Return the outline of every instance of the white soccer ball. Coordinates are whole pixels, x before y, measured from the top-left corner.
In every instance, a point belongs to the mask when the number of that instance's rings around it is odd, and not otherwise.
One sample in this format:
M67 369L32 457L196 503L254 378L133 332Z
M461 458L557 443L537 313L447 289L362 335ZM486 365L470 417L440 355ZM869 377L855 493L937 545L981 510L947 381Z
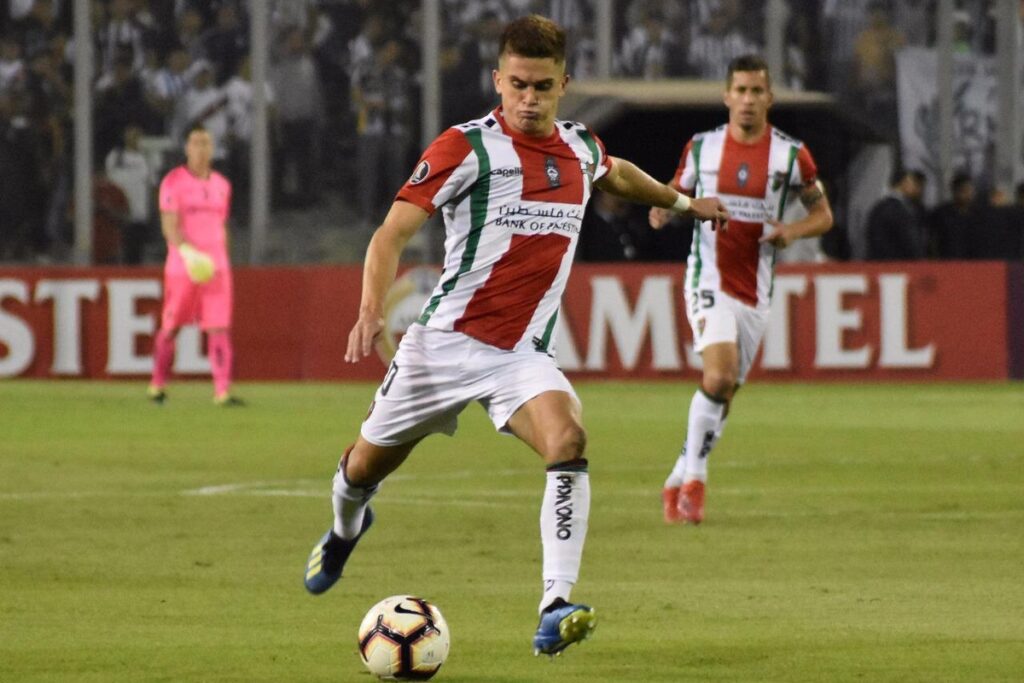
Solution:
M371 673L384 680L428 680L438 671L448 656L450 645L450 635L446 621L437 607L424 599L407 595L396 595L380 601L368 611L359 627L358 643L361 659Z

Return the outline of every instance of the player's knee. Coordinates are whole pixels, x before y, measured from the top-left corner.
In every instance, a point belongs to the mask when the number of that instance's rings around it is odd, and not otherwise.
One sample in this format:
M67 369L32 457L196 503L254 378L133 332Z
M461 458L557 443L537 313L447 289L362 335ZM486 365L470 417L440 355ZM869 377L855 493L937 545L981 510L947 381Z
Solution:
M711 370L704 373L702 381L702 388L705 393L714 398L724 401L731 399L733 393L738 379L737 374L730 370Z
M580 425L574 424L551 433L544 440L544 451L542 455L549 464L569 461L583 457L585 451L587 439L586 432Z

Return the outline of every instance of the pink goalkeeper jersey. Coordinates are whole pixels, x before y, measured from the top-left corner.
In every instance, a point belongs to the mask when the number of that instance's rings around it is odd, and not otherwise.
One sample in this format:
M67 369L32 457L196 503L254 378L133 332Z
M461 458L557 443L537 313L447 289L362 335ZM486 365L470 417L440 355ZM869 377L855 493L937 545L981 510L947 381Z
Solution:
M551 137L533 138L514 131L506 125L499 107L488 116L447 129L426 149L412 176L396 197L431 212L442 209L446 230L444 272L417 322L434 328L459 331L500 349L553 351L555 322L576 249L584 209L595 181L607 174L612 165L600 140L582 124L557 120Z
M807 147L770 125L758 141L748 144L736 141L728 133L728 125L716 129L695 135L686 145L672 185L692 196L717 196L727 207L731 217L726 230L712 230L708 222L700 223L700 229L695 231L687 267L686 286L689 290L711 289L720 290L751 306L766 310L770 302L776 248L758 241L771 228L764 222L769 219L791 222L795 218L790 210L800 211L799 195L802 189L816 181L817 169Z
M227 272L230 268L227 247L226 225L229 215L231 192L230 182L222 175L213 170L207 179L197 177L183 165L170 170L162 181L159 190L159 211L177 214L179 227L186 241L197 249L206 253L213 259L217 272ZM176 249L169 249L164 272L169 275L184 275L186 271L180 255Z

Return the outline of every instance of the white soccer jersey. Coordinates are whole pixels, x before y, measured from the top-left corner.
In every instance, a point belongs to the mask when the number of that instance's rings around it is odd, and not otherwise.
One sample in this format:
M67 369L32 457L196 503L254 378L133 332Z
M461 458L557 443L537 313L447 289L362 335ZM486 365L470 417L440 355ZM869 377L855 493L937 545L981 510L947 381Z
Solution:
M581 123L556 120L553 135L537 139L509 129L499 107L487 116L447 129L428 147L397 199L411 202L431 213L441 207L446 229L444 269L440 279L417 322L438 329L459 331L498 348L509 350L535 349L553 351L556 316L573 260L584 210L595 182L606 174L612 165L600 140Z
M764 222L770 219L787 221L787 208L797 205L800 191L817 181L817 166L803 143L770 126L757 142L747 144L736 141L728 133L728 125L716 129L695 135L686 145L672 185L692 196L717 196L725 204L731 216L726 230L712 230L710 222L703 222L695 232L687 267L686 288L691 291L720 290L750 306L767 309L770 302L776 248L768 244L760 244L758 240L771 229Z

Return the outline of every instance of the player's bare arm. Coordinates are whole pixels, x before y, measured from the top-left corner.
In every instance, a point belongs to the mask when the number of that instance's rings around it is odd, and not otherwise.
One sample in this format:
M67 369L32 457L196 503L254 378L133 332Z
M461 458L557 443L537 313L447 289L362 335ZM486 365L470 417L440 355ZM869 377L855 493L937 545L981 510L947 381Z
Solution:
M358 320L350 332L345 360L354 363L370 354L375 340L384 327L383 304L387 292L396 277L400 256L407 243L428 218L428 213L420 207L405 201L395 201L382 224L376 231L369 244L364 265L361 301Z
M611 157L612 165L611 170L594 184L601 190L634 202L661 208L674 213L686 214L701 220L713 220L717 225L728 220L728 213L724 205L715 197L692 199L669 186L659 182L631 162L617 157Z
M799 221L787 224L772 220L765 222L772 227L770 232L759 239L760 243L769 243L778 248L785 248L798 239L818 236L828 231L833 226L833 217L831 208L820 181L816 181L802 189L799 197L801 202L807 211L807 216Z

